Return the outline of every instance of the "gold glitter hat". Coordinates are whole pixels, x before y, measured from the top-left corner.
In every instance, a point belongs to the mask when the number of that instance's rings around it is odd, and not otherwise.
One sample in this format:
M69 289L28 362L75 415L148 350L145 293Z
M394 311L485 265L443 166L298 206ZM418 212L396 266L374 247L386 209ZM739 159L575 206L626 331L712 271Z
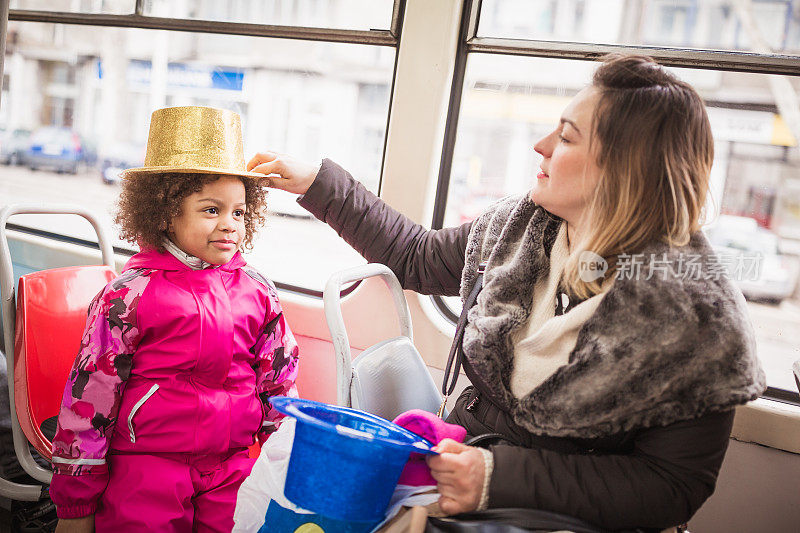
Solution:
M158 109L152 113L144 167L128 169L120 173L123 178L129 179L141 174L166 173L197 173L230 175L264 179L264 174L246 171L243 149L240 116L233 111L207 107L187 106Z

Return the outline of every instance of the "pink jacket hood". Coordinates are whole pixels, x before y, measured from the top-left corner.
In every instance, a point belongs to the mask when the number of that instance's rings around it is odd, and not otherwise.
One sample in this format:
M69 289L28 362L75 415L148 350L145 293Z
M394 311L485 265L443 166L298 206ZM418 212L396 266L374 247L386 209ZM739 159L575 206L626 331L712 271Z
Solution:
M130 258L123 268L123 272L128 270L141 268L174 271L186 270L190 268L168 252L160 252L151 248L146 248ZM231 272L248 265L241 255L238 251L229 262L216 268Z

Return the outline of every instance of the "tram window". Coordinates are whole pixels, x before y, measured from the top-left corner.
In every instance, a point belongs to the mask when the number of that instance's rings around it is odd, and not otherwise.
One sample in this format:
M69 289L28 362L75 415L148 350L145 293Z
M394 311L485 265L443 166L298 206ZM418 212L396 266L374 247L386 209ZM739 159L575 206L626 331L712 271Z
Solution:
M0 196L4 203L29 202L76 203L99 213L111 229L111 212L119 192L118 170L142 165L152 109L166 106L203 105L232 109L241 115L246 159L259 150L271 149L310 159L324 154L345 166L373 192L378 192L395 50L391 47L140 29L62 25L11 21L8 29L16 35L15 45L9 46L4 68L9 81L0 108L0 127L6 129L0 141L1 162L16 164L0 165ZM316 220L296 204L294 195L272 190L268 200L269 217L247 260L276 281L320 292L331 273L366 262L326 225ZM19 216L12 221L71 237L95 239L90 227L76 218ZM6 142L11 132L28 132L26 139ZM44 151L57 156L45 161L37 153ZM34 151L31 141L44 139ZM119 241L117 245L129 248L133 246Z
M775 53L800 53L800 6L790 0L754 0L750 2L738 2L734 0L643 0L635 2L620 0L483 0L478 35L482 37L493 37L634 45L670 46L720 50L755 50L753 38L744 19L752 22L752 27Z
M145 5L144 14L152 16L261 24L361 30L380 29L390 29L394 0L188 0L181 2L170 0L149 0Z
M678 76L692 84L705 99L716 142L711 191L713 201L707 202L707 233L714 248L726 258L738 253L748 265L732 273L746 297L756 331L759 352L771 386L792 391L794 384L790 370L800 343L800 151L796 137L782 118L777 103L791 91L800 94L800 79L790 78L789 87L772 84L769 75L687 69L672 69ZM492 55L473 53L468 58L444 222L445 227L457 225L475 218L494 201L506 195L523 193L532 186L541 158L532 148L538 139L551 131L571 97L589 82L596 63L581 61ZM459 299L445 299L452 312L461 313Z
M16 9L55 12L101 13L106 14L130 14L134 12L136 0L11 0L10 5L10 9Z

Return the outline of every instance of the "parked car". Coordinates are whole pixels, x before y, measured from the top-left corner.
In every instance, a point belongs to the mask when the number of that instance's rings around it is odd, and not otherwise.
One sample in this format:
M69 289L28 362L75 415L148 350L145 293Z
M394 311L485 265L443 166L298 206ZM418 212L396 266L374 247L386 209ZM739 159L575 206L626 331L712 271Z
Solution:
M314 218L311 214L296 202L298 195L277 189L269 189L267 199L267 209L268 213L293 218Z
M9 132L4 132L0 140L0 160L3 164L12 165L19 165L24 164L24 156L28 146L31 134L31 130L21 129L16 129Z
M130 168L135 168L144 166L144 162L145 146L140 144L126 143L117 143L104 150L100 162L100 171L103 182L107 184L114 184L120 182L120 173L124 170Z
M26 165L32 170L45 167L54 169L58 172L67 172L75 174L81 164L92 167L96 162L97 156L94 146L78 133L70 128L49 126L37 129L31 136L30 141L24 157Z
M721 215L715 223L706 229L706 233L712 246L725 263L732 267L738 263L740 270L732 272L735 281L747 299L777 303L792 295L797 283L799 267L796 257L784 255L779 252L779 240L777 235L771 231L759 227L755 219L737 216Z

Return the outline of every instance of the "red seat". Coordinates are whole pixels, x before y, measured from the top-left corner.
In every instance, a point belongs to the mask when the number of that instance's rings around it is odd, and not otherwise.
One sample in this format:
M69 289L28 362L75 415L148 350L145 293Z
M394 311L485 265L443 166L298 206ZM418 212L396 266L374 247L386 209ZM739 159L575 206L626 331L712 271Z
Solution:
M39 271L20 277L16 298L15 360L14 377L16 411L23 433L41 455L50 460L53 445L41 430L43 421L58 415L66 380L79 349L89 304L94 296L117 275L109 266L78 266ZM336 401L335 363L332 344L328 341L302 336L297 337L302 356L298 387L301 397L332 403ZM259 448L256 443L250 450L251 456L257 456ZM351 349L355 357L361 350Z
M302 335L295 335L300 354L297 384L298 393L301 398L314 400L335 405L337 390L336 362L333 344L329 341ZM363 350L351 346L351 353L354 358L360 354ZM291 317L287 317L291 326Z
M295 335L300 354L299 365L299 371L296 384L299 397L307 399L335 404L336 400L336 370L333 344L329 341L302 335ZM257 458L260 452L260 447L257 442L250 449L250 457ZM362 350L351 347L351 351L354 357L360 354ZM291 317L288 318L291 326Z
M116 277L116 273L108 266L78 266L39 271L20 277L16 300L17 306L15 332L14 369L15 405L20 425L26 437L41 455L49 460L52 455L52 444L42 431L41 426L44 421L58 414L67 377L78 352L86 322L88 307L93 297L110 281Z

